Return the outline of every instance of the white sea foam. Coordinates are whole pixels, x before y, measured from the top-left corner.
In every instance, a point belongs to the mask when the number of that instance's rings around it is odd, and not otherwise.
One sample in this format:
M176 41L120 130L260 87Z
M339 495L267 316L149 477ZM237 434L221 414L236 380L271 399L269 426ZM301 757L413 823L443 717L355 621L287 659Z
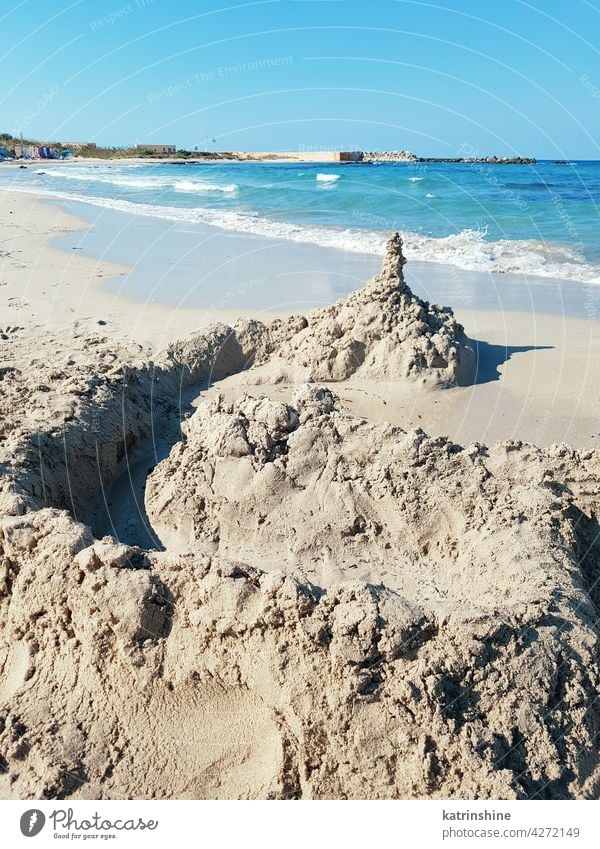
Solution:
M328 183L335 182L340 179L341 175L317 173L316 178L318 182Z
M108 178L101 177L97 178L82 178L87 180L91 179L96 182L130 188L147 189L162 188L164 184L159 180L154 180L150 178L118 177Z
M53 168L47 171L40 169L33 173L41 175L64 179L99 183L138 189L172 189L178 192L208 192L215 191L229 193L235 193L238 188L237 184L220 184L197 180L183 180L158 177L145 177L125 176L117 172L113 174L107 174L105 169L97 169L89 168Z
M147 177L135 177L119 175L117 171L113 174L107 174L105 170L96 169L87 167L89 168L63 168L52 168L46 171L41 169L33 172L47 177L78 181L83 182L93 182L139 188L160 188L164 181L159 178Z
M237 191L238 185L234 183L222 185L196 181L176 181L173 185L174 189L179 192L199 192L218 191L228 193L233 193Z
M411 182L419 182L423 180L424 178L422 177L414 176L407 179Z
M487 241L483 231L467 229L456 234L437 238L408 231L402 232L406 256L413 260L448 264L466 270L502 273L518 273L537 276L568 279L600 285L600 268L585 262L576 250L555 243L532 240L507 240ZM225 210L214 210L203 208L181 208L139 203L112 198L102 198L31 188L10 186L14 190L97 206L126 214L215 226L225 230L264 236L300 243L308 243L358 253L383 255L389 232L353 228L341 229L279 222L254 214Z

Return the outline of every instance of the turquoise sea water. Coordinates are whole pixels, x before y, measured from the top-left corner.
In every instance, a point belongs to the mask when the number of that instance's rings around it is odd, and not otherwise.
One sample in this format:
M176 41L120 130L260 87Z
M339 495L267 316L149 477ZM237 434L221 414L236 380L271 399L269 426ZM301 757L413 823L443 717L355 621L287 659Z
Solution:
M45 195L83 201L130 214L185 221L196 221L231 230L330 246L361 253L381 253L390 230L402 230L408 258L451 264L462 269L522 273L600 283L600 162L581 161L566 165L543 161L534 166L418 163L324 165L260 163L143 164L95 163L29 163L27 169L0 168L0 187L39 192Z

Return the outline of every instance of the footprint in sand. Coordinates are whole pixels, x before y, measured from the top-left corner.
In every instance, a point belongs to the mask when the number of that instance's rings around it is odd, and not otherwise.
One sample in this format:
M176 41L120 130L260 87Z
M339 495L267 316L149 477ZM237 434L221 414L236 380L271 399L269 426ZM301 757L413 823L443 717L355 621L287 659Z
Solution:
M10 699L25 683L28 670L30 666L30 654L26 643L21 641L15 643L9 647L4 646L0 648L0 702Z

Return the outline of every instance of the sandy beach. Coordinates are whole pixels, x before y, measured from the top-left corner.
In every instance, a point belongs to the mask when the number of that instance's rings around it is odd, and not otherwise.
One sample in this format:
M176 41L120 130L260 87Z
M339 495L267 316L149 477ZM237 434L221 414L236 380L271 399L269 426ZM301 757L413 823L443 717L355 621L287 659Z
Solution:
M84 241L90 224L32 194L4 193L0 219L2 477L0 485L0 796L5 799L216 798L481 798L595 798L599 790L596 634L598 527L600 340L594 315L558 313L546 280L532 310L474 309L472 301L441 306L424 299L442 272L406 266L399 236L391 238L384 258L341 256L339 252L205 231L204 275L217 280L225 247L253 280L262 266L269 286L289 284L272 309L251 306L248 286L218 310L163 300L134 297L139 280L99 223ZM322 301L297 307L292 269L316 278ZM134 222L147 246L158 243L151 224ZM102 231L106 250L93 255Z
M23 331L11 329L9 333L46 329L59 332L70 330L95 331L99 329L117 339L129 338L152 347L159 347L225 315L183 308L169 309L147 302L141 304L123 295L116 295L106 290L102 283L125 275L130 269L104 259L97 261L81 255L76 236L87 224L32 196L13 192L3 194L3 205L0 213L3 236L1 279L2 311L7 328L22 327ZM75 243L69 253L54 248L54 241L62 234Z

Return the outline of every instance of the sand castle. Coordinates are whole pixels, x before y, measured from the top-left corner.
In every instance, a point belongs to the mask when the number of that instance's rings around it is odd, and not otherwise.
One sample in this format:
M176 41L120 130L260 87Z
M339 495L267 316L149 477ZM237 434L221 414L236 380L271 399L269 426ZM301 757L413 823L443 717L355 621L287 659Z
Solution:
M276 361L297 367L296 376L313 381L337 382L356 376L377 380L418 381L430 385L467 385L472 381L475 370L475 354L472 346L450 308L427 303L414 295L404 279L403 268L405 263L400 235L396 233L389 241L380 273L361 288L331 306L314 310L308 316L296 315L266 323L254 320L239 320L232 330L224 328L214 360L216 374L231 373L245 367ZM194 351L207 347L202 333L170 346L168 355L184 364L194 361ZM237 355L237 364L227 361Z
M460 446L417 430L370 423L345 411L335 391L349 376L423 383L442 391L474 378L474 349L450 311L416 300L403 281L401 241L392 239L381 274L346 300L304 318L217 326L171 346L151 360L138 348L87 335L11 340L11 363L1 368L0 395L4 427L0 458L0 795L4 798L589 798L598 794L598 527L600 452L512 443ZM292 369L302 381L286 402L245 395L201 401L165 460L148 471L145 500L148 517L163 546L149 549L94 537L86 521L91 501L125 469L131 452L167 419L178 420L182 399L237 371L265 366Z

